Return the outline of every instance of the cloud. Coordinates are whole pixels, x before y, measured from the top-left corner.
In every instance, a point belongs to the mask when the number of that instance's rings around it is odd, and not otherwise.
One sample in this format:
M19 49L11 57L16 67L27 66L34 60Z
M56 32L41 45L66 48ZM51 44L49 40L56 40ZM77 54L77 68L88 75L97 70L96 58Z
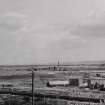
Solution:
M51 43L55 43L54 46L55 46L56 43L56 46L57 46L62 42L64 41L62 40L66 40L72 43L72 42L74 43L79 42L83 42L84 40L85 39L81 39L79 36L75 35L72 35L70 31L71 31L72 27L72 26L65 24L42 24L38 23L40 24L34 24L27 28L29 29L25 30L24 29L24 34L27 35L31 35L29 36L30 38L33 37L32 40L39 40L38 47L41 48L47 48L49 47L47 46L52 47L53 44ZM65 42L65 47L66 45L66 41ZM37 39L34 38L37 37Z
M23 28L25 24L26 18L27 18L26 15L20 13L12 12L8 12L3 14L0 16L0 30L3 30L9 32L14 32L20 30L22 29L20 28Z
M75 28L71 31L72 34L82 36L80 37L89 38L101 38L105 37L105 12L100 12L98 13L92 12L92 14L88 16L85 20L84 19L82 23L81 23Z
M5 53L10 52L12 52L18 45L20 42L18 41L24 37L21 36L23 35L19 33L25 25L26 25L25 20L27 20L27 18L25 14L22 14L18 12L10 12L12 11L8 12L10 11L6 12L0 15L0 48L1 50L0 55L4 56L2 55L4 54L5 56Z
M6 13L0 17L0 48L1 50L0 55L1 60L2 58L2 62L0 61L1 63L5 63L5 58L6 60L7 58L6 63L12 64L13 63L27 63L27 65L30 61L31 63L37 61L37 62L39 61L40 62L44 60L49 60L53 59L54 60L51 56L51 55L54 56L55 59L59 53L59 51L62 51L72 49L74 46L75 48L82 45L82 39L76 35L72 35L71 32L72 26L65 24L50 24L42 22L36 23L33 19L32 21L30 16L25 14L22 14L18 12L8 12Z
M0 50L1 48L0 57L2 59L4 59L4 62L3 60L1 61L5 63L5 58L7 58L7 63L23 63L23 62L28 64L30 61L30 63L35 62L42 62L52 61L56 60L60 56L66 60L69 56L70 57L72 56L68 54L73 54L73 50L75 53L74 54L75 56L80 55L75 52L75 51L81 49L85 48L87 45L87 39L80 35L72 33L74 30L74 29L78 30L75 27L69 24L57 23L53 24L44 22L36 22L33 20L32 20L30 15L22 14L18 12L8 12L1 17L1 19L0 23L2 23L0 27L0 34L1 32L0 39Z
M27 15L23 13L16 12L10 11L12 12L8 12L3 15L6 17L10 17L21 18L22 19L23 17L23 19L27 17Z
M60 52L58 51L69 51L76 48L76 49L81 48L84 46L85 40L80 39L72 40L68 38L63 38L57 41L53 41L52 44L51 42L49 47L50 49L51 50Z
M102 24L98 25L84 25L77 27L75 30L74 29L72 33L75 35L77 35L87 38L101 38L105 37L105 24Z

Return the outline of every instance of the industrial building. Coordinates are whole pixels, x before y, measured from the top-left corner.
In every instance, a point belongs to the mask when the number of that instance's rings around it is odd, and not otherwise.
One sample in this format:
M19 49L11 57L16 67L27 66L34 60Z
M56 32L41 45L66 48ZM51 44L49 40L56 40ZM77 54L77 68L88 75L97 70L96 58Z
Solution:
M48 81L47 84L48 87L59 86L73 86L77 87L84 86L88 86L90 82L89 81L89 80L81 78L82 77L71 77L67 80L60 80Z
M95 77L92 77L88 78L83 79L89 81L90 81L91 84L95 84L96 82L100 84L104 84L105 86L105 78Z

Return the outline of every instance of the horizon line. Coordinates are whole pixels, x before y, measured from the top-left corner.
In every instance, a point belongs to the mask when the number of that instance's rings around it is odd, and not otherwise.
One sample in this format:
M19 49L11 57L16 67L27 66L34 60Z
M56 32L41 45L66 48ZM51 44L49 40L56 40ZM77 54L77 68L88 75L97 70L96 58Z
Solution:
M60 60L57 61L58 62L47 63L42 63L28 64L1 64L0 66L39 66L43 65L41 66L46 65L58 65L58 63L59 61L59 65L71 65L76 64L74 65L79 64L86 64L91 63L92 64L101 63L105 63L105 60L95 60L97 61L93 60L81 61L76 61L64 62L60 62Z

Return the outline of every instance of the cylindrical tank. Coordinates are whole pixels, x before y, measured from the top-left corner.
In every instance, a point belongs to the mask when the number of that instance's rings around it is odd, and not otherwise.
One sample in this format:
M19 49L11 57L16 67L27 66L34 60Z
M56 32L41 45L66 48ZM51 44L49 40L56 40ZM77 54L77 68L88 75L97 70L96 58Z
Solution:
M55 81L48 81L47 84L48 87L59 86L68 86L69 85L69 81L68 80L62 81L59 80Z

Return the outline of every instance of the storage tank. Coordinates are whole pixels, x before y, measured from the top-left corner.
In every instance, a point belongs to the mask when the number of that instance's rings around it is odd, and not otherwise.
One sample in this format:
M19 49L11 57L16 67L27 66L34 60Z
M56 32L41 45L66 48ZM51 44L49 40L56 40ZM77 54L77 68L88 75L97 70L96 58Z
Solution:
M55 81L48 81L47 84L48 87L59 86L68 86L69 84L69 80L61 81L62 80L59 80Z

